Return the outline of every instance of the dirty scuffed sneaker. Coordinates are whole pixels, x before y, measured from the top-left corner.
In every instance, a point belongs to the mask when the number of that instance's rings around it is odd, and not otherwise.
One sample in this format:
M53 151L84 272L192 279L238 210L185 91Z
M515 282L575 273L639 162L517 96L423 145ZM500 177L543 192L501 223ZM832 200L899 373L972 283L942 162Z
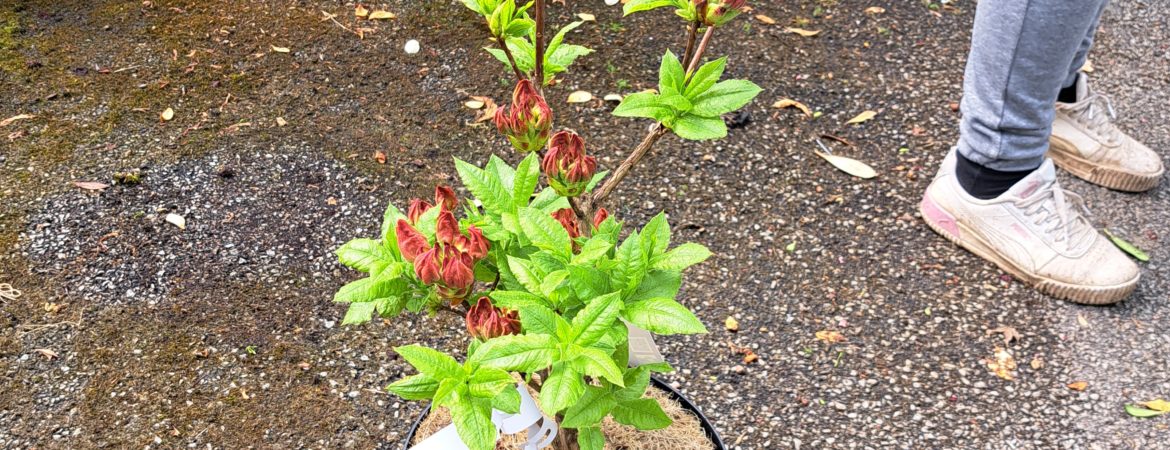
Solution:
M1158 185L1162 177L1164 170L1161 158L1157 153L1118 129L1113 122L1114 112L1108 99L1090 89L1085 75L1080 75L1076 84L1078 103L1057 103L1048 156L1052 158L1056 165L1082 179L1101 186L1121 191L1140 192L1152 189Z
M939 174L928 188L920 205L923 218L931 228L951 241L998 266L1024 282L1051 296L1083 304L1111 304L1124 299L1136 288L1140 275L1139 267L1103 237L1082 214L1083 205L1079 196L1061 189L1056 180L1053 162L1049 159L1039 168L997 199L981 200L968 195L958 183L954 174L955 156L953 151L944 162Z

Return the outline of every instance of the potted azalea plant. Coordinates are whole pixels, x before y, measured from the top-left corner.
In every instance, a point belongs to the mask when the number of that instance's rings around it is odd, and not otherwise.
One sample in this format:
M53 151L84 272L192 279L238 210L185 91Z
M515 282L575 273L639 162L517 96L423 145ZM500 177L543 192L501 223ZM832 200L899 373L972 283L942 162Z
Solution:
M415 344L394 349L418 372L392 383L387 389L406 400L432 401L431 415L443 430L417 438L413 448L542 448L599 450L622 435L621 448L643 448L627 436L675 427L680 397L653 393L651 373L673 370L664 362L631 358L633 336L648 332L661 335L705 333L706 327L677 299L683 270L707 259L712 253L697 243L673 244L666 216L660 213L641 227L627 226L602 207L612 190L664 135L671 132L686 140L718 139L727 135L722 116L748 104L761 89L747 80L721 80L727 58L702 63L715 31L746 9L743 0L628 0L624 14L671 6L684 22L682 59L668 50L662 59L658 89L626 96L613 114L655 120L646 136L612 174L600 170L583 137L572 130L556 130L554 116L542 92L577 59L592 50L565 42L568 32L581 24L571 22L546 42L544 0L519 4L514 0L463 0L467 7L484 17L494 43L488 50L518 78L510 105L499 108L493 119L498 129L524 157L514 167L493 154L483 168L455 159L457 174L472 198L460 200L452 187L436 186L433 200L414 199L404 211L388 205L378 238L351 240L336 251L341 263L369 275L340 287L334 301L348 304L344 324L364 323L375 316L394 317L403 312L455 312L464 319L470 338L466 354L459 358ZM716 448L718 439L709 428L706 445L693 448ZM511 434L526 435L511 447L503 441ZM686 429L668 435L687 440Z

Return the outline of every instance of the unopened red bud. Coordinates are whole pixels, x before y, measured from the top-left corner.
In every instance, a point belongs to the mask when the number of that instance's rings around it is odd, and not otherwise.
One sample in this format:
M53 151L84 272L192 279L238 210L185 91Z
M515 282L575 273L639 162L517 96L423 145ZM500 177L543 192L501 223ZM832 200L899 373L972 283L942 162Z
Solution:
M554 219L558 221L561 225L568 233L571 239L575 239L581 236L580 226L575 212L569 208L565 208L556 211L551 214Z
M455 193L451 187L443 185L435 187L435 204L449 211L454 211L458 204L458 201Z
M399 218L395 232L400 252L405 260L409 262L414 262L417 256L430 249L427 239L405 220Z
M420 217L433 206L429 203L421 199L412 199L409 207L407 216L411 224L417 224Z
M594 215L593 220L593 226L596 230L609 216L608 211L604 208L599 208Z
M474 337L483 340L510 334L519 334L521 330L521 325L516 312L496 308L487 297L481 297L469 310L466 316L466 324L468 332Z
M417 257L414 262L415 274L420 281L425 284L433 284L441 278L441 269L438 262L438 246L428 250Z

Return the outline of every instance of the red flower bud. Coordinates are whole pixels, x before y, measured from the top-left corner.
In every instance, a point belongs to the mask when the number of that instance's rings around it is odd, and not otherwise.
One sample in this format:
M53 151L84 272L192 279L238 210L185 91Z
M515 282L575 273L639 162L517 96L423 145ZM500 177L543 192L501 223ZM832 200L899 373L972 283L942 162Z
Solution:
M469 310L466 317L466 324L469 334L481 340L485 340L500 336L519 333L521 328L517 312L494 307L487 297L481 297Z
M523 152L539 151L544 147L548 139L553 117L551 109L529 80L521 80L517 85L513 93L512 103L507 109L499 108L496 113L494 121L499 131L505 135L516 149Z
M443 210L439 214L436 226L436 239L445 245L452 245L457 237L462 237L459 224L452 211Z
M470 256L453 248L449 247L446 250L442 270L442 282L446 287L456 291L462 291L472 286L474 282L473 262Z
M605 208L601 208L596 211L593 220L593 226L596 230L609 216L608 212Z
M414 264L415 274L422 283L427 284L431 284L440 279L441 275L441 270L438 260L438 247L434 247L421 254L415 259Z
M571 239L575 239L581 236L580 227L578 220L574 211L569 208L565 208L556 211L551 214L553 218L557 220L568 233Z
M488 241L483 235L481 230L473 225L468 227L469 240L469 244L466 251L471 257L476 260L484 258L487 254L490 247Z
M414 262L417 256L430 249L427 239L405 220L399 219L396 229L396 233L399 249L404 259L410 262Z
M407 216L411 224L416 224L421 216L428 210L433 207L430 203L420 199L412 199L409 207Z
M560 131L553 135L549 146L549 150L542 161L541 167L547 178L551 187L559 194L566 197L574 197L582 194L595 173L597 166L596 159L585 154L583 138L571 131Z
M453 211L458 205L458 201L455 193L451 187L443 185L435 187L435 204L449 211Z
M697 17L705 24L709 26L719 26L724 24L733 19L746 10L746 0L693 0L695 6Z

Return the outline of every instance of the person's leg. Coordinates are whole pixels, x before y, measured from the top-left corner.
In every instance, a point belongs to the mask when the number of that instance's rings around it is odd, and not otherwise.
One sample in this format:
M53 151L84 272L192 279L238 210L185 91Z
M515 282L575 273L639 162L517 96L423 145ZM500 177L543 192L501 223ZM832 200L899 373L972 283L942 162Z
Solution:
M1074 103L1078 101L1077 94L1077 82L1081 73L1081 69L1088 60L1088 54L1093 45L1097 31L1099 27L1100 18L1108 4L1108 0L1104 0L1101 4L1096 12L1095 18L1091 24L1078 49L1068 70L1060 92L1059 92L1057 101L1065 103Z
M979 197L990 198L1009 189L1012 184L1040 165L1048 148L1056 98L1087 36L1097 22L1097 14L1106 0L983 0L978 3L970 51L965 72L959 147L962 181L965 187L987 185Z
M1140 276L1139 268L1105 238L1081 214L1080 201L1059 186L1053 161L1045 159L1057 106L1057 98L1105 0L983 0L978 3L971 50L966 71L960 141L926 191L919 209L925 222L938 233L1044 293L1081 303L1100 304L1117 302L1135 290Z

